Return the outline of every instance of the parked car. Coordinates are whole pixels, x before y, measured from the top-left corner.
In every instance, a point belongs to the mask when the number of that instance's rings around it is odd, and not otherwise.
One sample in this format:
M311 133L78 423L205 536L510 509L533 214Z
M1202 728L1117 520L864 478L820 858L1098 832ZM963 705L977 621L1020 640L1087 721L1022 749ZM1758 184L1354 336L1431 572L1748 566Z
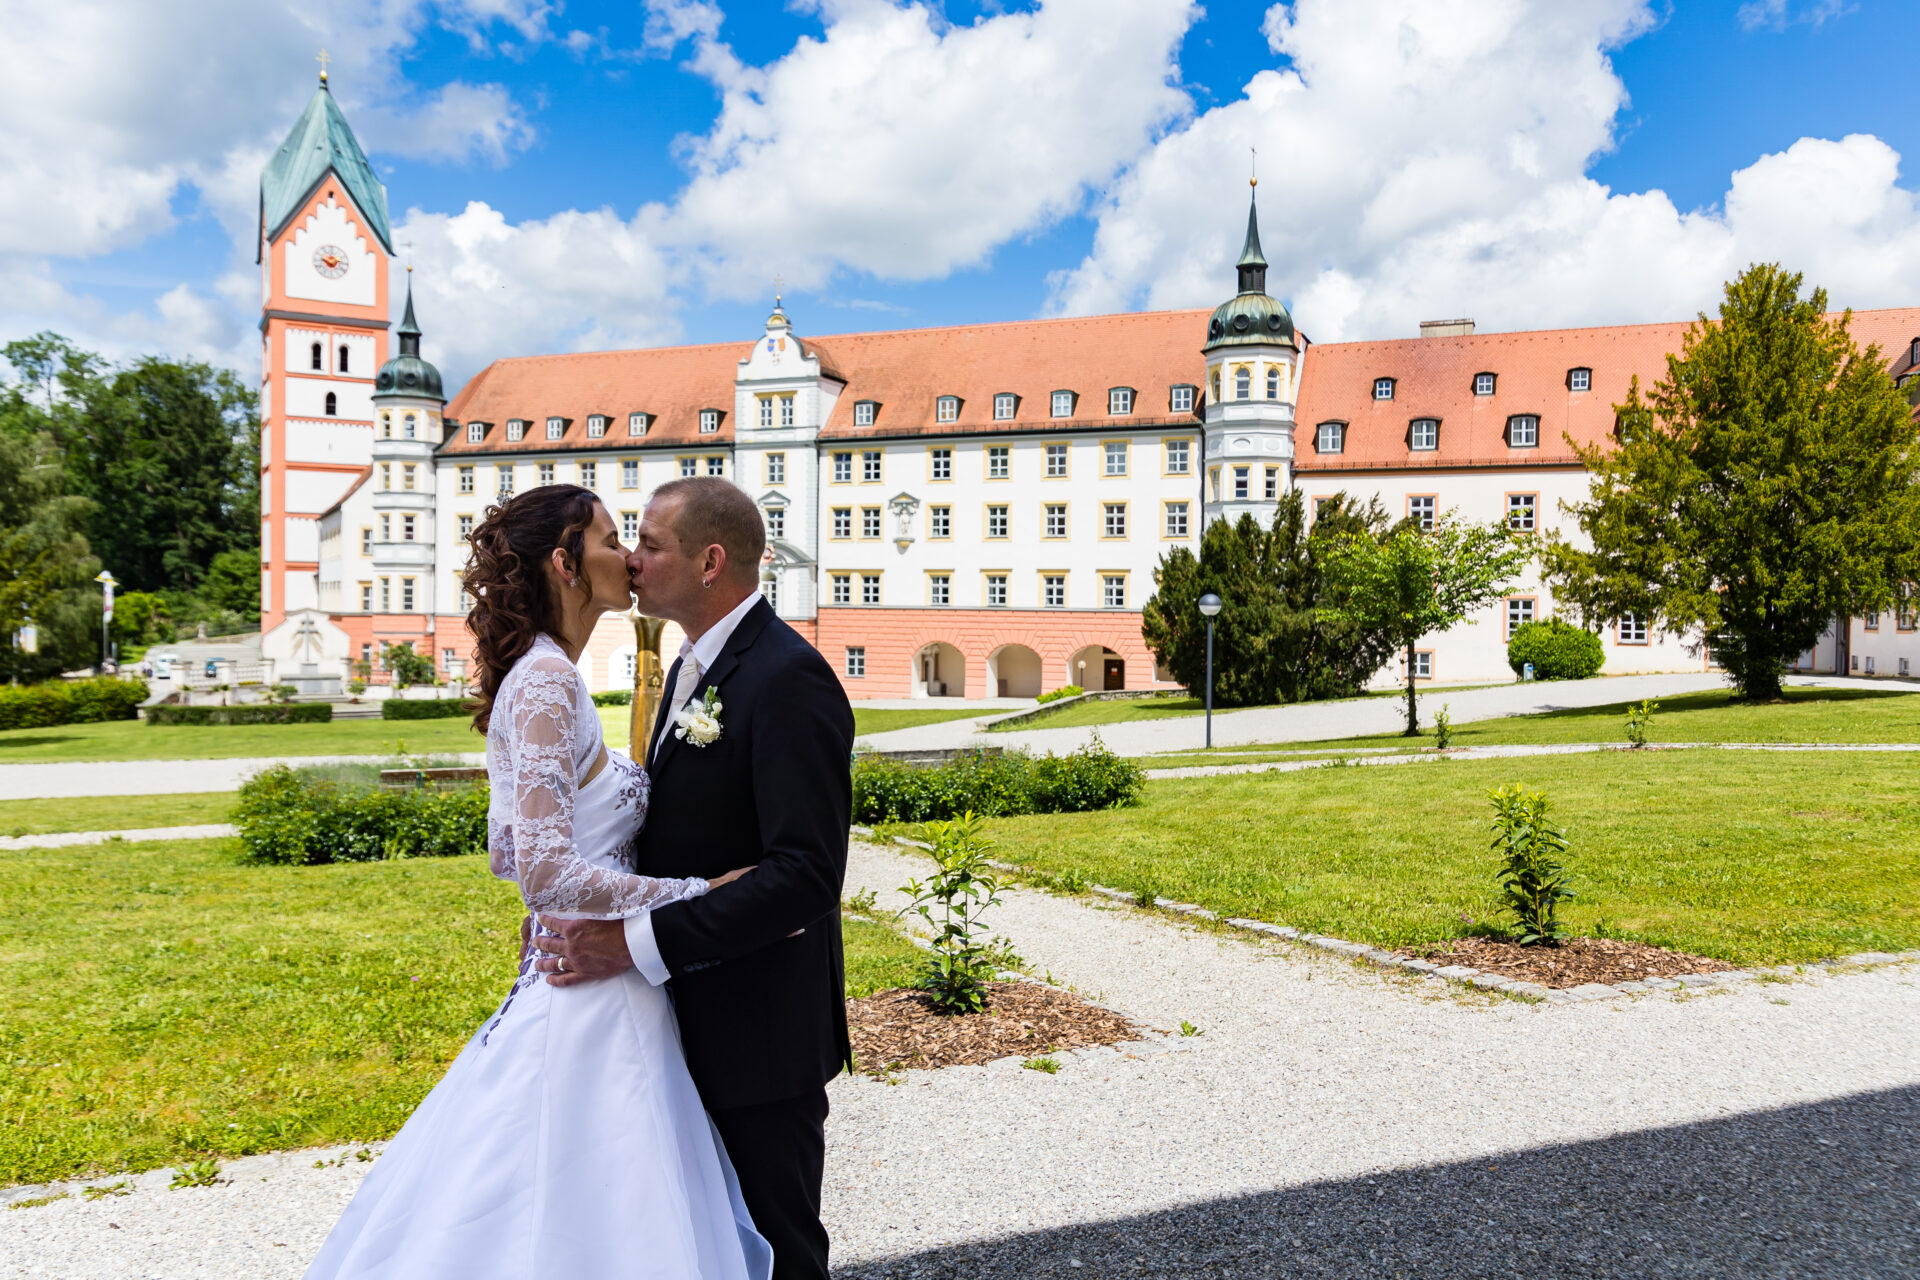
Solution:
M204 669L204 676L209 679L216 677L217 673L217 660L210 659L205 662Z

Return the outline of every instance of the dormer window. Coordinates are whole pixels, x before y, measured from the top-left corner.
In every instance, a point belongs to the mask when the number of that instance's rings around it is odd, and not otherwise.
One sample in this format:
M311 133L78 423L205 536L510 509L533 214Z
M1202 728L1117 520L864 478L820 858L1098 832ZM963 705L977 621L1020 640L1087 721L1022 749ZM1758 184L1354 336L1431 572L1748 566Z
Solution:
M310 349L310 369L314 371L324 371L324 363L323 344L319 342L313 342Z
M1317 453L1326 454L1338 454L1343 452L1344 442L1345 423L1333 421L1319 423L1316 429L1315 445Z
M1177 384L1170 388L1169 405L1170 413L1188 413L1193 412L1197 388L1190 384Z
M721 415L721 411L717 409L702 409L699 414L699 431L703 434L712 434L718 432Z
M1539 418L1533 415L1516 415L1509 418L1507 424L1507 442L1511 448L1530 448L1538 446Z
M563 438L569 420L562 417L553 416L546 419L546 439L550 441L557 441Z
M1408 434L1408 444L1411 451L1432 451L1437 449L1439 425L1439 420L1432 418L1416 418L1411 421Z
M1592 374L1591 368L1577 367L1569 370L1567 376L1567 385L1569 390L1573 392L1585 392L1591 390Z
M516 418L508 420L506 427L506 439L511 442L517 442L523 439L528 425L528 421Z
M1051 404L1050 408L1051 416L1055 418L1064 418L1071 417L1074 409L1075 393L1069 390L1057 390L1051 393Z
M1113 416L1130 415L1133 411L1134 389L1125 387L1116 387L1109 390L1109 414Z
M1394 398L1395 380L1389 377L1381 377L1375 379L1373 383L1373 399L1377 401L1389 401Z
M960 407L960 399L955 396L941 396L936 399L936 421L943 423L949 423L957 421Z
M324 401L324 416L337 416L337 394L330 391L325 394Z
M1279 366L1270 366L1267 371L1266 380L1266 399L1271 400L1278 400L1280 396L1280 371Z
M993 415L996 420L1010 420L1014 418L1017 406L1017 396L1012 393L996 393L993 399Z
M467 423L467 433L466 438L468 443L483 443L488 423L477 421Z
M1250 399L1251 393L1251 373L1247 367L1243 366L1236 371L1234 378L1235 399L1242 401Z
M854 425L864 427L873 425L877 414L878 402L870 400L862 400L856 402L854 406Z
M650 416L643 412L630 412L628 423L628 431L629 437L644 437L647 432Z
M1916 337L1911 340L1909 358L1910 365L1920 365L1920 337Z
M1476 374L1473 381L1473 395L1491 395L1495 394L1496 375L1490 372L1482 372Z
M609 423L608 415L594 414L587 419L587 433L589 438L604 438Z

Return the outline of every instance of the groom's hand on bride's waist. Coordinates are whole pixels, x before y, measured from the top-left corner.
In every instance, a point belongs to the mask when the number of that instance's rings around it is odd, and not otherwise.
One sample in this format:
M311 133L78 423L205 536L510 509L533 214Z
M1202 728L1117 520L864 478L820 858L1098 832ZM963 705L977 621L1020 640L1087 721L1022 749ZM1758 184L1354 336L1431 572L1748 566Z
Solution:
M614 976L634 967L622 920L560 919L542 916L539 924L558 936L538 935L535 940L536 950L535 970L546 975L550 986L564 987Z

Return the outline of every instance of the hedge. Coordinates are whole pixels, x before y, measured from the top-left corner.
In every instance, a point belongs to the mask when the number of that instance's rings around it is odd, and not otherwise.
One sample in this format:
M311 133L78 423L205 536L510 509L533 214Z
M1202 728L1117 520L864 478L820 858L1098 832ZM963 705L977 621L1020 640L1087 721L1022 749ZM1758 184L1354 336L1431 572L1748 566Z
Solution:
M1598 635L1555 618L1546 621L1527 623L1516 629L1508 645L1508 662L1516 676L1522 675L1526 664L1533 664L1535 680L1586 679L1598 673L1604 663L1604 652Z
M389 698L381 704L381 719L386 720L418 720L469 717L473 714L473 706L465 699L413 699Z
M75 681L25 686L0 686L0 730L49 727L71 723L86 723L135 719L138 707L150 694L149 686L142 680L104 676Z
M633 691L629 688L624 688L592 693L592 699L595 705L600 707L613 706L631 706Z
M1136 803L1145 782L1141 768L1113 753L1097 739L1067 756L1031 757L1020 751L973 750L935 767L916 767L872 755L857 756L853 768L853 815L861 823L920 822L955 817L969 811L988 817L1035 813L1077 812L1116 808Z
M484 783L445 790L393 789L342 781L317 768L297 769L282 765L263 771L243 784L233 813L242 847L241 861L260 864L313 865L336 862L363 862L401 857L462 855L486 850L488 789Z
M1058 689L1038 695L1036 699L1037 703L1044 704L1062 699L1081 696L1085 691L1081 686L1070 684Z
M146 717L150 725L224 725L326 723L332 719L332 705L327 703L306 703L284 704L261 703L230 706L180 706L158 705L147 708Z

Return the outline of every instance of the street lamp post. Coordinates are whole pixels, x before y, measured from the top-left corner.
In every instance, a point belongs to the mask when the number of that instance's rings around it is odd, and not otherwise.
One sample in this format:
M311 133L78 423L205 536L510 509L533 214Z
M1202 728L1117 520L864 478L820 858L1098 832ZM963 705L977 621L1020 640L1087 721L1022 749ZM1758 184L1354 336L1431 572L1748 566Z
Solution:
M103 569L95 578L103 587L102 648L101 672L105 672L110 657L110 642L109 633L110 623L113 615L114 591L117 581L109 571Z
M1206 748L1211 749L1211 720L1212 706L1214 618L1221 611L1222 601L1216 594L1209 592L1199 597L1198 609L1206 619L1207 636L1206 641L1206 684L1205 695L1206 717Z

